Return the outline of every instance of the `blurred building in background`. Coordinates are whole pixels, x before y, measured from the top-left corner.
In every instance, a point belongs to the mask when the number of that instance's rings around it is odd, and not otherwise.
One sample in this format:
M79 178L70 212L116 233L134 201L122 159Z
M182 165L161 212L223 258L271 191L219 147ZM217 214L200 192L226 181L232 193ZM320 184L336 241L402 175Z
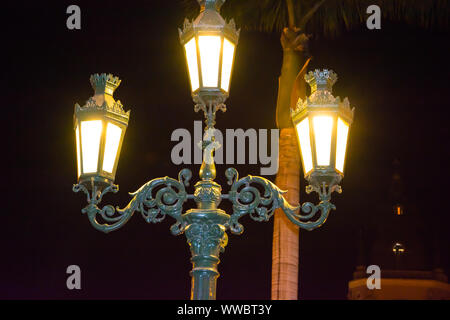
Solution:
M376 215L369 227L360 230L358 247L359 247L357 266L352 279L348 284L348 299L353 300L363 299L372 300L396 299L450 300L450 287L447 276L442 268L441 261L442 249L439 242L438 234L424 223L414 199L408 199L401 173L400 161L395 160L388 198L374 206ZM375 265L380 266L381 274L380 289L369 289L367 285L367 278L372 275L366 272L368 266Z

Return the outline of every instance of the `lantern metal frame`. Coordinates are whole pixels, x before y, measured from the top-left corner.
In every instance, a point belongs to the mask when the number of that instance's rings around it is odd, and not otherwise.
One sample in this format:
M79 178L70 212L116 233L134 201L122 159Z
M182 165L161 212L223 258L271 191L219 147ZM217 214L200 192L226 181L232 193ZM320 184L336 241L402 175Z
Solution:
M103 188L111 185L114 181L124 137L127 128L130 115L130 110L125 112L120 100L115 101L113 97L114 92L120 84L121 80L111 74L95 74L90 77L91 85L95 92L94 96L90 97L83 107L75 103L74 120L74 129L76 134L77 154L79 162L79 169L78 183L83 184L90 189L95 187ZM83 143L81 125L83 121L97 120L102 121L102 130L100 136L97 164L97 171L85 173L83 163ZM120 128L121 134L112 169L112 172L105 171L103 167L106 139L106 132L108 123L113 124Z
M223 104L229 96L232 74L233 76L233 67L240 30L237 30L233 18L227 23L220 14L220 9L225 0L198 0L200 7L200 13L197 18L192 21L185 19L182 29L178 29L180 42L186 52L185 44L195 38L195 49L197 61L197 68L199 87L192 91L192 77L188 69L189 79L191 85L191 93L196 106L195 111L202 110L207 114L219 110L225 111ZM201 60L201 50L199 46L199 36L220 36L220 53L218 67L218 73L217 86L213 87L205 86L203 80L203 68ZM231 42L234 46L231 68L229 77L228 90L224 90L222 87L224 44L225 39ZM188 63L187 55L186 59Z
M311 88L311 95L304 100L299 99L295 109L291 110L292 121L296 130L298 130L297 125L307 118L309 129L309 142L311 154L312 167L308 172L306 169L304 156L299 137L299 133L297 132L297 137L304 175L309 184L306 187L306 193L317 192L321 201L330 201L331 197L331 193L335 191L341 194L342 190L340 183L343 177L346 163L345 158L346 157L351 126L353 122L354 110L350 108L350 104L347 97L342 102L340 98L332 96L332 87L337 80L337 75L331 70L326 69L320 70L317 69L306 74L305 79ZM316 129L313 122L314 117L322 115L332 116L332 122L329 165L319 165L317 159L316 136ZM338 124L339 118L348 125L347 137L344 153L343 171L338 170L336 167Z

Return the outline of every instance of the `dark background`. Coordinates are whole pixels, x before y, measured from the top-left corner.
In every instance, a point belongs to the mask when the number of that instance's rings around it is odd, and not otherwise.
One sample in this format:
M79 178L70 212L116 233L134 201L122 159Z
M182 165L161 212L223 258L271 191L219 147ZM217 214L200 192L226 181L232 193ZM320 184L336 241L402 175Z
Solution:
M83 104L93 94L88 77L94 73L112 73L124 80L114 95L132 112L121 155L115 182L121 186L118 194L105 196L103 204L126 205L130 198L127 193L135 190L150 179L165 175L176 177L180 168L189 167L197 180L198 166L175 166L170 159L170 152L175 143L170 141L170 134L177 128L186 128L193 133L193 121L203 119L193 109L183 51L178 39L177 27L182 25L185 14L178 1L82 1L34 2L16 1L10 4L2 3L4 18L2 93L4 131L2 200L1 221L0 298L55 299L187 299L190 291L190 255L184 236L174 237L169 233L170 217L159 224L148 226L138 213L119 231L106 235L94 230L81 212L86 203L85 195L73 193L71 189L76 180L76 159L73 126L73 107L76 102ZM357 258L358 230L372 220L382 225L386 216L393 213L377 211L377 204L387 201L394 157L400 160L408 198L418 209L421 221L438 237L442 250L442 264L449 275L448 198L449 169L448 82L448 33L422 30L382 21L382 30L368 30L364 25L335 39L314 38L311 43L312 61L308 69L329 67L339 75L333 94L348 98L356 109L349 144L345 178L342 185L344 193L332 197L337 207L323 227L312 232L300 231L299 297L303 299L346 299L348 282L352 277ZM217 128L275 128L275 108L282 55L278 33L267 34L242 30L237 51L227 113L218 113ZM244 217L245 233L240 236L229 235L229 244L220 258L217 299L270 299L272 232L274 222L260 223ZM67 290L66 285L66 267L72 264L80 265L82 272L82 290ZM79 4L82 17L81 30L68 30L66 8L71 4ZM259 166L234 165L242 175L260 175ZM217 181L228 191L223 172L229 165L217 165ZM302 178L301 201L317 201L316 196L304 194L305 182ZM229 212L231 208L225 201L221 207Z

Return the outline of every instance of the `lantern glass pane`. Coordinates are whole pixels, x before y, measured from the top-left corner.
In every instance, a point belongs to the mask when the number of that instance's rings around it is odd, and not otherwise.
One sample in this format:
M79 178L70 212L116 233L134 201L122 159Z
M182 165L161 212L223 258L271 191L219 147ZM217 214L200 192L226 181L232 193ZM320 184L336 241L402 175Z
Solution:
M185 44L186 57L188 66L188 68L192 91L194 91L199 88L198 64L197 59L197 53L196 46L195 37Z
M233 62L234 53L235 45L225 38L224 37L223 50L222 64L221 83L221 88L226 91L228 92L229 90L230 79Z
M336 161L336 169L343 173L345 157L347 142L349 127L349 125L344 121L340 118L338 118L337 126L337 130Z
M306 118L296 125L297 132L299 140L304 169L305 174L309 172L313 168L311 148L310 135L309 123L308 118Z
M83 169L83 173L89 173L96 172L98 167L99 152L100 148L100 143L102 131L102 120L92 120L88 121L81 121L81 141L82 153Z
M77 176L79 177L81 173L81 166L80 155L80 145L79 132L79 128L77 125L76 130L76 143L77 161Z
M205 87L218 87L219 65L221 45L221 40L220 36L199 36L198 39L199 48L202 74L202 85Z
M117 155L120 141L122 132L122 129L118 126L109 122L107 125L106 134L105 147L103 163L103 170L107 172L112 173Z
M316 154L317 165L322 166L326 166L330 165L331 145L332 138L333 118L332 116L313 116L313 127L315 140Z

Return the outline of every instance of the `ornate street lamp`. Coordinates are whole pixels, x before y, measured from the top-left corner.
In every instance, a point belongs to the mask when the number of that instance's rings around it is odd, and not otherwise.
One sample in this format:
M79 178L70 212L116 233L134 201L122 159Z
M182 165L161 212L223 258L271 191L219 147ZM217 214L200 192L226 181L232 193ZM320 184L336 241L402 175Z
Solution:
M339 184L343 176L348 136L355 109L351 109L347 97L342 102L339 97L335 98L332 94L332 87L337 80L337 75L331 70L316 70L305 75L305 79L311 87L311 96L305 100L299 99L296 110L292 110L292 120L296 129L305 178L310 183L306 188L307 193L314 191L318 193L321 201L320 205L329 209L322 211L322 215L316 222L317 227L323 224L327 218L329 211L336 208L330 201L332 192L336 191L341 194L342 190ZM308 210L306 203L302 209Z
M99 160L95 171L84 177L83 162L78 155L78 163L82 162L79 183L73 186L74 192L82 191L87 194L88 205L82 209L95 229L105 232L110 232L123 226L136 211L141 213L146 222L151 223L161 222L168 214L177 221L169 228L174 235L185 234L191 251L193 268L191 273L192 281L191 299L207 300L215 299L218 274L219 253L223 251L228 241L227 231L240 235L244 229L238 220L248 213L254 221L269 221L276 208L281 208L290 220L299 227L310 230L322 225L322 216L327 216L332 205L324 198L317 207L308 202L301 207L306 216L298 213L299 206L291 206L283 196L284 191L265 178L249 175L240 179L236 169L228 168L225 173L230 187L228 193L222 194L222 187L214 181L216 172L213 155L215 149L221 147L214 137L215 114L217 110L226 111L224 103L228 95L234 53L238 35L233 23L226 24L219 14L219 9L224 0L199 0L201 8L200 16L192 23L186 22L184 30L180 34L182 43L185 49L195 109L204 111L207 126L203 143L204 157L199 173L200 180L194 186L194 194L188 194L186 188L192 175L191 171L187 169L181 170L177 179L162 177L151 180L131 195L132 199L126 207L122 209L107 205L102 208L97 207L106 192L118 192L118 187L113 182L119 152L129 115L124 113L122 107L114 115L102 114L100 118L92 118L101 122L103 131L99 129L88 131L90 138L83 138L83 122L91 118L81 118L79 110L88 108L75 107L76 128L81 127L81 142L76 145L83 155L85 143L97 146L97 141L102 141L99 148L88 147L104 162L105 153L108 143L108 132L103 128L111 123L121 127L120 140L117 149L111 176L106 175L103 163ZM89 108L97 109L105 103L97 95L98 82L94 81L97 94L88 101ZM222 199L229 200L233 206L233 214L228 214L219 208ZM111 83L119 83L118 79L111 76L92 76L91 79L105 79L105 88ZM192 198L197 206L183 213L183 204ZM116 106L111 94L107 95L105 89L104 100L112 102L103 107ZM319 210L322 214L318 221L311 221ZM202 37L213 37L202 40ZM103 91L99 90L101 98ZM201 43L206 40L207 45Z
M124 112L123 107L119 100L115 101L113 97L114 92L121 82L117 76L102 74L101 75L95 74L90 77L91 84L95 92L94 96L89 99L83 107L75 104L74 125L76 139L78 178L78 182L91 189L95 187L101 188L112 184L114 180L122 143L129 119L130 111Z

